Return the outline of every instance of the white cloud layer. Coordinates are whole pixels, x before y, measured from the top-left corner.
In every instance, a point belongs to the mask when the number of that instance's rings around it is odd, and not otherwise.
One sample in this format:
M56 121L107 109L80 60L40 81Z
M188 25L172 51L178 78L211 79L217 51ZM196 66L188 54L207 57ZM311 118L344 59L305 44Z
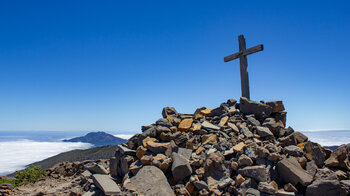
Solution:
M0 175L6 175L13 172L24 168L25 166L34 162L40 161L44 159L58 154L64 152L76 149L86 149L91 147L92 145L88 143L81 143L59 142L40 142L28 140L18 140L16 141L12 141L0 142L0 150L1 154L0 165Z

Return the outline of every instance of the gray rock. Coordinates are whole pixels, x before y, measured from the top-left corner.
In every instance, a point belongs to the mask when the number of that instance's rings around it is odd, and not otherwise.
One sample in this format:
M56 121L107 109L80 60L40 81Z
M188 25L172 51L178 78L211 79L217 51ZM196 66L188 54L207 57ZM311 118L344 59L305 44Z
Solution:
M229 108L223 104L221 104L220 107L213 109L207 116L209 117L220 116L225 113L225 112L229 110Z
M191 175L192 173L192 169L189 163L188 159L187 159L183 156L177 153L172 153L172 157L173 161L172 168L171 167L173 177L176 182L183 180L186 177Z
M315 195L319 196L342 195L346 196L346 190L343 189L339 181L335 180L317 180L319 181L314 181L312 184L307 187L305 196L315 196Z
M147 136L152 137L156 137L156 128L152 126L152 127L149 128L142 133L142 135L145 137L149 137Z
M306 152L306 153L310 153L312 155L312 159L314 160L316 165L320 168L323 167L325 161L326 155L326 154L323 148L319 144L309 141L304 144L304 148Z
M252 159L246 155L244 154L243 154L239 157L238 161L238 165L241 166L251 166L253 163Z
M222 189L229 185L233 182L233 179L228 177L226 178L221 179L218 183L218 187L221 189Z
M285 109L282 101L269 101L265 103L267 104L265 105L267 105L271 106L273 111L271 112L275 113L280 112L285 110L283 109Z
M267 179L266 169L265 165L259 165L257 166L249 166L242 168L241 167L238 171L238 173L244 176L250 177L258 181L266 181Z
M167 120L168 119L162 118L156 121L156 125L170 128L170 127L174 126Z
M90 162L92 163L88 163L84 165L84 168L88 170L94 174L108 174L108 171L102 166L101 165L94 162Z
M193 182L193 184L198 190L207 189L208 189L208 187L207 183L201 180L199 181L197 181Z
M270 128L258 126L256 127L257 133L260 137L269 137L273 136L273 133L268 129Z
M298 157L303 156L303 150L300 148L296 146L292 145L288 146L287 146L283 148L284 155L285 154L289 154L289 155Z
M177 153L183 156L187 159L189 160L190 159L192 154L192 150L191 149L183 148L179 147Z
M109 161L109 165L110 171L111 176L116 177L118 176L118 171L117 173L118 165L118 161L116 157L112 157Z
M178 114L174 107L164 107L162 111L162 115L164 119L165 117L165 119L169 116L177 116Z
M325 161L325 165L328 167L338 168L346 171L350 171L350 161L348 157L350 157L350 142L349 144L341 146L331 153L330 157Z
M313 179L312 176L307 173L300 165L295 157L290 157L280 161L277 165L278 172L283 180L288 183L289 182L295 186L295 185L299 183L304 186L310 185Z
M136 155L136 151L128 148L122 145L117 145L117 150L121 152L121 154L126 155L132 155L132 156Z
M246 127L243 127L241 130L241 132L244 136L248 138L253 137L253 135L251 131Z
M240 100L240 111L245 114L253 114L258 118L265 118L269 116L272 112L272 107L262 103L251 101L244 97L241 97Z
M167 179L164 174L161 170L154 166L144 166L139 172L126 183L124 183L124 189L132 191L135 191L144 195L158 195L173 196L175 195L168 182Z
M294 132L292 135L292 137L294 137L297 143L298 144L304 142L306 142L308 139L309 138L300 132Z
M245 193L245 196L260 196L260 191L256 189L252 188L248 188Z
M307 162L306 165L306 171L313 177L314 177L318 168L317 165L316 165L314 160Z
M212 124L213 123L207 122L209 121L205 121L202 123L202 127L204 128L216 130L220 130L220 127L217 126Z
M103 191L105 195L116 195L120 193L121 191L118 185L113 181L109 175L98 174L94 174L93 177L94 184L100 189Z
M258 189L260 191L265 193L272 194L272 195L276 193L276 191L274 187L268 183L266 182L259 182Z
M261 125L259 121L254 118L255 117L248 116L247 118L248 124L255 126L260 126Z

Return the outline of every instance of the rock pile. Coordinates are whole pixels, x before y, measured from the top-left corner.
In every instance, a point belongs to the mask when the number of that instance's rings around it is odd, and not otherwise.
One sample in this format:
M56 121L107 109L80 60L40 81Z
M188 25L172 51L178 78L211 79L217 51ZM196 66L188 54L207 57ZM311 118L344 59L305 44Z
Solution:
M120 194L135 193L143 195L262 195L278 195L283 196L303 194L308 195L349 195L350 182L349 178L350 170L350 145L342 146L334 152L308 140L306 136L299 132L295 132L291 127L286 127L286 114L282 101L254 102L242 97L239 103L232 99L214 109L204 108L199 108L192 114L178 113L173 107L165 107L162 112L163 117L151 125L142 127L142 134L136 134L124 144L118 146L115 156L110 161L110 173L120 185L121 190Z
M163 117L151 125L142 126L142 133L135 135L124 144L118 145L114 157L107 161L103 160L68 163L61 163L50 169L48 173L48 178L58 180L62 178L70 182L51 190L63 195L82 195L86 196L99 195L202 195L245 195L249 196L268 195L288 196L293 195L320 195L350 195L350 144L344 145L333 151L324 148L316 143L309 141L307 137L300 132L296 132L290 127L286 127L286 114L282 101L254 102L245 98L241 98L239 103L232 99L214 109L204 108L199 108L192 114L178 113L173 107L165 107L162 112Z

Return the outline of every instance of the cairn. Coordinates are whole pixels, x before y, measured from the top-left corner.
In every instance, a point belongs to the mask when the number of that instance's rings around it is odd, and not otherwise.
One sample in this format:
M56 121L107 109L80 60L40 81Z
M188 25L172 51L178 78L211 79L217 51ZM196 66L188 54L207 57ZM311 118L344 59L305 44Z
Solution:
M333 152L310 140L300 132L296 132L290 127L286 127L286 114L282 101L254 102L242 97L239 103L232 99L214 109L202 107L198 109L192 114L186 114L178 113L173 107L165 107L162 112L163 117L151 125L142 126L142 133L135 135L124 144L118 146L115 156L110 161L110 175L119 180L121 190L125 193L134 193L146 195L256 195L262 194L279 195L348 195L350 186L349 176L350 172L349 156L350 152L350 145L342 146Z
M42 190L38 195L81 195L85 196L100 195L181 195L185 196L194 195L206 196L211 195L219 195L223 196L236 195L256 196L263 195L276 195L280 196L303 195L309 196L350 195L350 144L341 146L334 151L324 148L320 145L311 141L303 133L294 131L291 127L286 127L286 114L282 101L254 102L243 97L238 104L233 98L214 109L204 108L199 108L192 114L178 113L173 107L165 107L162 112L163 117L153 124L142 127L142 133L134 135L126 143L117 146L115 156L109 160L100 160L69 163L63 162L48 170L48 174L43 181L38 182ZM32 190L21 187L14 190L14 195L30 194ZM52 186L58 184L56 188L49 189L47 182L53 182ZM9 187L5 187L1 195L8 195Z

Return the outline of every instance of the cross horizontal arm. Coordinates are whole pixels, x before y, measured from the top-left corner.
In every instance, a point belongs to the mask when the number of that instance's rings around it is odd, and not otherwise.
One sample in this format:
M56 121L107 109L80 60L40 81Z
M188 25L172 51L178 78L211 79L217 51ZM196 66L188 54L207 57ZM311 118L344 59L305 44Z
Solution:
M245 50L242 52L238 52L228 56L224 57L224 62L228 62L230 61L238 58L242 55L244 56L252 54L263 50L263 45L261 44L262 45L258 45L254 47L248 48L250 49Z

